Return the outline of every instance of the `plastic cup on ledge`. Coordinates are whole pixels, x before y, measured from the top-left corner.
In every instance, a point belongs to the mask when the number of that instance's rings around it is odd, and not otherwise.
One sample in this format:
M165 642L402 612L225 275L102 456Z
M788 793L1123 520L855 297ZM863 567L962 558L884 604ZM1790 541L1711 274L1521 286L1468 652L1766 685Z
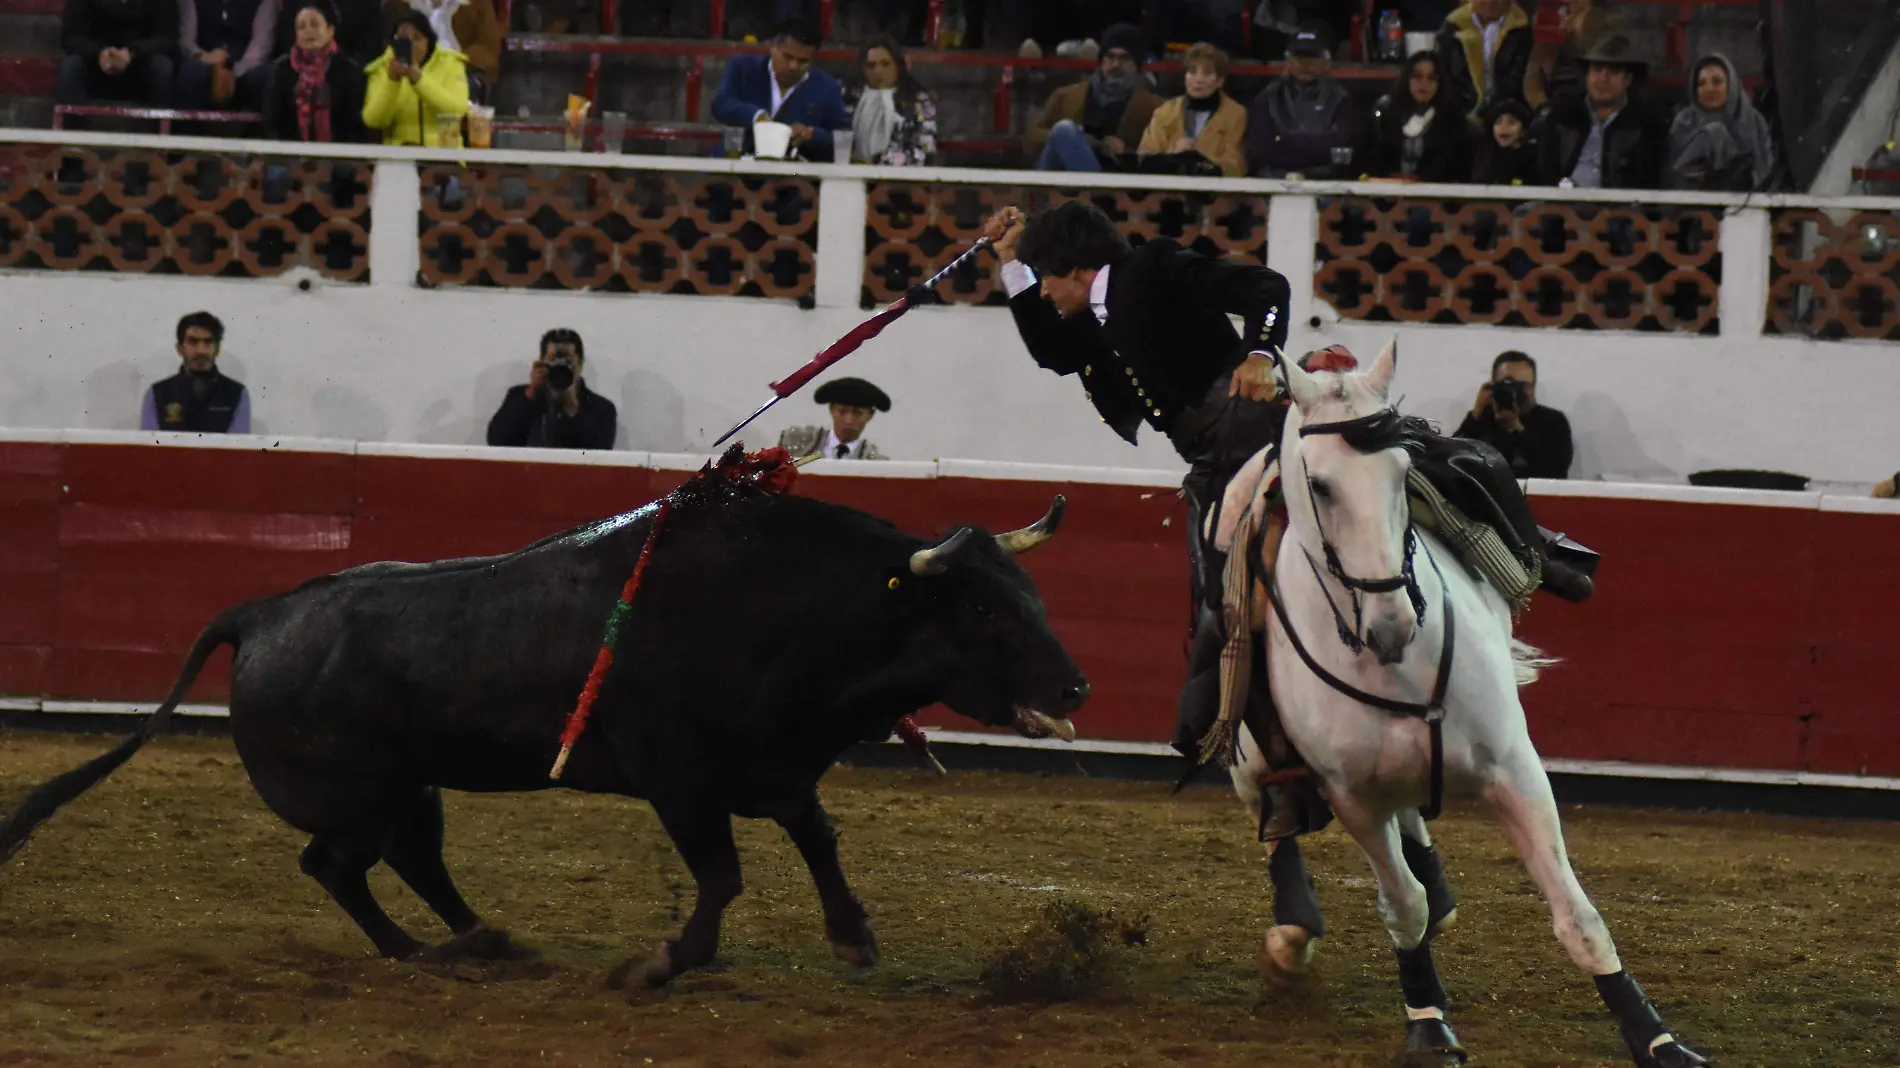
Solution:
M723 144L725 158L738 160L743 154L746 130L742 127L726 127L723 132Z
M854 130L849 129L838 129L832 131L834 146L834 163L849 163L858 162L853 155Z
M628 116L624 112L606 111L601 114L602 126L601 143L598 150L603 153L623 153Z
M483 149L492 148L494 107L471 103L468 115L468 147Z
M773 121L763 121L754 124L753 129L756 157L760 159L785 159L789 153L792 131L789 125Z

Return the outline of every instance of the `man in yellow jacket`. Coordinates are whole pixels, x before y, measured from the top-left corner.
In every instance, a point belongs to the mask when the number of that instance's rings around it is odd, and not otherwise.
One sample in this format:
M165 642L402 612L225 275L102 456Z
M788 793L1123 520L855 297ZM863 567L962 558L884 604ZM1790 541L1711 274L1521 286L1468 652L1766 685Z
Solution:
M439 46L436 35L425 16L412 11L400 16L393 25L390 48L366 67L367 84L362 118L367 127L382 132L384 144L458 148L463 146L461 123L468 111L469 93L465 57L459 52Z

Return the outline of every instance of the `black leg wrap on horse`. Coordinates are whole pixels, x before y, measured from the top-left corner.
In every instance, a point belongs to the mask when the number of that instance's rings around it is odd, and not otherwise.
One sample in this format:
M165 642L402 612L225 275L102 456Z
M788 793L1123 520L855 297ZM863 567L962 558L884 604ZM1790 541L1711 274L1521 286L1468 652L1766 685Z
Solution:
M1290 925L1304 928L1312 939L1324 937L1324 920L1313 883L1306 868L1297 838L1286 838L1276 846L1270 859L1270 874L1275 893L1274 918L1276 925Z
M1610 975L1596 976L1594 981L1602 1000L1617 1018L1627 1045L1639 1064L1649 1064L1654 1060L1649 1047L1666 1029L1661 1017L1640 986L1625 970Z
M1413 841L1411 838L1401 835L1402 853L1410 872L1425 886L1428 903L1428 918L1427 939L1440 921L1457 907L1456 898L1449 884L1440 855L1434 847Z
M1415 948L1410 950L1395 948L1401 988L1407 1006L1414 1009L1435 1008L1443 1010L1448 1006L1448 997L1437 974L1428 941L1423 941Z

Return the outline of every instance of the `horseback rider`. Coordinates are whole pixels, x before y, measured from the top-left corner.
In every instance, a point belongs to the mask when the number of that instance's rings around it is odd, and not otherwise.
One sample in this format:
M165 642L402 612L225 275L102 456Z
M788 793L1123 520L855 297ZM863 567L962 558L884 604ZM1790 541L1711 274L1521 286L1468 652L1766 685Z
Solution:
M1225 487L1244 463L1280 439L1288 407L1275 378L1274 357L1287 338L1289 286L1270 268L1200 255L1167 238L1153 238L1132 249L1103 211L1077 200L1025 214L1006 206L985 222L1019 333L1037 364L1060 375L1077 375L1102 420L1132 445L1143 422L1167 437L1190 469L1182 484L1189 511L1188 551L1195 610L1188 679L1181 692L1174 748L1193 759L1219 711L1218 665L1225 640L1221 592L1225 560L1209 536ZM1547 556L1523 494L1495 449L1435 435L1418 423L1416 461L1473 519L1499 527L1506 544L1525 553ZM1308 780L1293 777L1264 787L1261 838L1270 841L1318 830L1330 817ZM1248 722L1264 726L1277 763L1298 763L1281 733L1262 669L1248 695ZM1590 578L1557 560L1545 559L1543 587L1575 601L1589 596ZM1309 370L1350 370L1351 355L1338 348L1309 355ZM1245 328L1237 335L1228 314L1239 315Z

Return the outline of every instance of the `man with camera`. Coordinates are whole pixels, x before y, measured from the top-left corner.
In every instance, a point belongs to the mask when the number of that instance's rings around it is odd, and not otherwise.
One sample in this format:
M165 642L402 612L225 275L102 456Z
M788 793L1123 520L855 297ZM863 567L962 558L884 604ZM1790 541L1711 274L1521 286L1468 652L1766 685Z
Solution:
M529 383L511 388L487 427L488 446L610 450L615 441L617 412L611 401L587 389L583 379L584 349L581 337L571 329L549 330L541 339L539 356L532 366Z
M1474 405L1454 436L1482 441L1496 448L1509 463L1515 478L1566 479L1574 451L1569 424L1562 412L1536 403L1536 364L1532 356L1513 350L1501 353L1493 362L1491 381L1480 388Z

